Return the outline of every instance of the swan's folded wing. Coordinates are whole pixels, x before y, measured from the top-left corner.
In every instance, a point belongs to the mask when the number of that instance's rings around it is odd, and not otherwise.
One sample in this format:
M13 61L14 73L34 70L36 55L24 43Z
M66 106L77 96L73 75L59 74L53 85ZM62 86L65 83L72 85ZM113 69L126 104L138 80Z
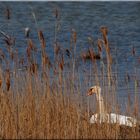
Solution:
M93 114L95 115L92 115L90 119L90 123L97 123L98 118L98 114Z

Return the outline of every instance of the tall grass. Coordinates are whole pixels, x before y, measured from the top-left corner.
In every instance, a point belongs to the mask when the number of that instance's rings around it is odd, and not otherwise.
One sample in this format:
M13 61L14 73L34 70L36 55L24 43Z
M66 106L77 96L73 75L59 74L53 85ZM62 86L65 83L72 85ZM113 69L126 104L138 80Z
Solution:
M17 50L9 50L13 44L9 43L11 38L4 37L8 49L6 53L8 53L10 57L7 58L5 52L0 51L0 57L2 61L0 68L0 138L3 139L31 138L50 139L95 139L107 139L111 138L115 139L122 138L139 138L139 127L131 128L124 126L120 126L117 124L112 125L107 123L101 124L96 123L91 125L89 122L89 118L93 112L90 107L90 104L86 98L88 98L81 93L83 87L81 83L80 78L76 73L75 66L76 68L76 55L77 33L74 29L72 32L73 49L72 56L70 63L70 73L65 74L66 63L65 62L64 55L57 41L57 32L56 25L57 27L58 10L56 10L55 37L54 42L55 46L54 51L55 61L53 62L50 60L46 51L46 46L47 46L43 31L38 29L38 37L40 44L41 61L39 67L37 63L38 49L31 38L28 37L25 58L20 57ZM92 64L91 70L94 75L94 83L105 86L106 82L111 88L107 89L103 87L103 92L105 99L110 103L105 105L111 113L113 104L111 99L115 100L114 94L106 94L111 92L115 93L117 88L116 79L112 79L113 75L111 67L112 63L107 36L107 28L102 26L101 31L103 35L103 39L98 39L98 45L99 53L101 53L105 47L106 53L107 64L104 64L102 59L98 60L103 68L99 67L95 58L95 53L93 49L89 49L89 52ZM85 76L84 86L89 84L88 78L84 72L82 76ZM115 112L119 113L119 106L116 102L115 107ZM12 68L8 65L13 62L14 66ZM52 72L55 78L51 80ZM138 108L138 102L135 107ZM128 114L132 114L131 110ZM138 88L135 85L135 90ZM20 65L21 69L18 69ZM105 78L106 74L108 78ZM137 114L139 111L137 108ZM93 108L97 110L96 107Z

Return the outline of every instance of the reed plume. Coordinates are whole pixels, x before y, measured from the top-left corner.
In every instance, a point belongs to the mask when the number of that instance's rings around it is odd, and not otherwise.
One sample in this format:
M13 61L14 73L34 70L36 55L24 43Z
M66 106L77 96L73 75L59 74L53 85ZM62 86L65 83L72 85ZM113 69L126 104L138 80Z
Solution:
M11 83L10 85L10 72L8 68L6 71L6 76L5 74L6 80L6 90L9 91Z
M98 47L99 54L100 53L102 52L102 46L104 42L102 39L98 39L97 43Z
M38 35L41 45L41 46L43 50L46 46L46 44L44 36L42 31L40 30L38 31Z
M62 71L63 71L64 65L64 58L62 54L59 62L59 66Z
M6 19L10 20L11 16L11 13L9 7L6 8L5 16L6 14Z

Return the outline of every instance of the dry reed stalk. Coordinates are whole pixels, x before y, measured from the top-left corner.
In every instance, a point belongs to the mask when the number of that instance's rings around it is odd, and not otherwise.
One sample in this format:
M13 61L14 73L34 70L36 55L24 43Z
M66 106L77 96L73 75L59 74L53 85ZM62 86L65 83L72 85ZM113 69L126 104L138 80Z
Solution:
M99 84L98 71L97 62L96 64L95 54L92 48L89 48L89 53L94 66L94 67L95 81L98 86Z
M2 86L2 78L0 76L0 89Z
M56 7L54 12L55 18L55 27L54 31L55 29L54 34L54 44L55 42L54 49L54 60L57 61L58 61L57 58L58 53L60 49L60 47L57 40L57 35L60 29L60 10L57 8Z
M57 40L57 36L58 32L60 29L60 9L56 8L55 8L54 12L55 18L55 28L54 41L56 44Z
M0 67L0 89L2 86L3 82L2 69Z
M60 50L60 46L57 41L54 46L54 52L56 55L56 57L59 53L61 49Z
M43 74L44 72L45 74L46 68L46 64L48 67L48 69L50 69L51 65L52 67L51 62L45 50L46 46L46 44L44 36L42 31L38 31L38 34L41 45L42 61Z
M134 113L135 118L138 118L139 114L139 107L138 94L137 95L138 91L138 81L136 76L135 75L134 81L134 87L135 85L134 91L134 95L135 93L134 98L134 110L133 115ZM136 68L133 70L135 70L135 74L136 74ZM135 54L134 55L135 57Z
M42 49L44 50L46 48L46 44L44 36L42 31L40 31L42 30L38 31L38 35L41 45Z
M105 46L106 47L108 47L108 36L107 38L108 32L108 28L104 26L103 25L100 29L101 33L102 33Z
M28 46L26 50L27 56L27 57L30 61L31 55L31 48Z
M63 54L62 54L58 62L58 74L59 72L58 77L59 82L58 82L60 86L60 93L62 96L63 92L62 88L63 86L63 77L64 63L64 59Z
M10 85L10 70L8 68L6 71L6 76L5 74L6 80L6 90L9 91L11 83Z
M10 52L11 47L10 49L10 47L14 45L15 45L15 38L10 36L5 33L1 31L1 33L4 37L4 39L3 39L7 46L7 50Z
M37 74L37 64L33 63L30 65L30 70L31 74Z
M28 69L31 74L35 74L37 77L37 68L38 68L36 60L36 54L34 54L38 51L37 50L32 40L30 39L29 38L27 44L28 42L28 46L26 50L28 61L28 68L30 69ZM23 63L21 58L19 62L21 64L23 64L24 63L24 61Z
M61 70L62 72L64 68L64 58L62 54L59 62L59 66Z
M104 42L102 39L98 39L97 43L98 47L99 54L100 53L102 52L102 46Z
M86 61L86 59L90 59L89 53L88 56L84 51L81 55L82 58L85 63Z
M8 21L11 17L11 13L9 8L7 6L5 14L6 15L6 19L8 19Z
M111 85L112 73L111 66L112 62L112 58L110 52L109 44L107 34L108 34L108 30L107 27L101 27L100 31L101 31L103 36L104 44L106 50L107 60L107 64L108 78L108 82L109 88Z
M72 28L72 39L74 44L73 53L73 61L72 59L73 67L73 86L74 84L74 83L75 79L74 81L75 75L75 63L76 51L77 37L77 33L74 28L73 30Z
M47 55L46 53L45 56L42 57L42 62L44 69L46 65L47 65L49 69L50 69L50 68L52 65L48 56Z
M59 55L61 55L61 51L62 53L61 48L61 47L59 43L60 42L55 42L54 45L54 56L55 64L53 65L57 65L56 64L59 60Z
M3 51L2 50L1 48L0 51L0 56L1 60L4 60L5 59L5 55Z
M32 40L30 39L28 39L28 45L30 49L30 50L34 51L38 51L37 50Z
M101 39L98 39L97 41L98 51L101 59L100 66L101 64L101 69L102 81L102 85L105 85L106 81L105 80L105 75L106 71L105 73L105 68L103 60L102 53L103 48L102 47L104 43L105 42Z
M58 8L56 8L54 13L55 15L56 20L57 19L59 15L59 13Z
M95 62L95 57L94 59L95 54L92 48L89 48L89 54L91 58L92 61Z

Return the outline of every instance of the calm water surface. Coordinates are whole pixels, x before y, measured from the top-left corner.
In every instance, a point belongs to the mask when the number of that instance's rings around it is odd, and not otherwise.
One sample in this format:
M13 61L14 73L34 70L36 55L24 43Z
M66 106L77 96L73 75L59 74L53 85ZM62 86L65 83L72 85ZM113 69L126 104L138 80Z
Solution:
M92 36L96 42L96 40L101 37L100 28L102 25L107 26L109 30L109 34L108 36L110 44L111 51L113 59L116 65L112 68L115 70L117 66L118 80L118 93L119 97L125 97L128 91L133 94L134 90L134 79L136 78L138 82L138 86L140 86L139 82L140 78L140 15L140 2L0 2L0 29L7 33L7 34L12 35L16 38L16 47L18 48L21 55L25 55L27 45L27 41L24 35L24 28L28 26L31 30L31 34L30 36L35 42L37 47L41 47L40 46L37 33L37 28L43 30L45 37L47 41L47 51L49 56L53 61L53 51L55 20L54 12L55 8L58 8L60 12L60 29L57 38L61 45L65 49L70 47L70 41L71 29L74 28L78 34L77 37L77 47L76 51L78 56L80 56L81 52L88 49L90 46L87 37ZM5 11L6 7L9 7L11 11L11 19L7 21L5 15ZM78 72L86 67L90 68L91 63L89 60L84 66L81 61ZM132 78L128 85L124 84L126 73L130 74ZM4 43L0 35L0 48L4 49ZM132 48L134 47L136 52L135 57L132 54ZM36 23L33 17L32 13L34 13L36 17ZM92 82L88 84L92 86ZM139 87L137 92L139 95ZM86 86L83 94L87 88ZM134 76L137 75L137 77Z

